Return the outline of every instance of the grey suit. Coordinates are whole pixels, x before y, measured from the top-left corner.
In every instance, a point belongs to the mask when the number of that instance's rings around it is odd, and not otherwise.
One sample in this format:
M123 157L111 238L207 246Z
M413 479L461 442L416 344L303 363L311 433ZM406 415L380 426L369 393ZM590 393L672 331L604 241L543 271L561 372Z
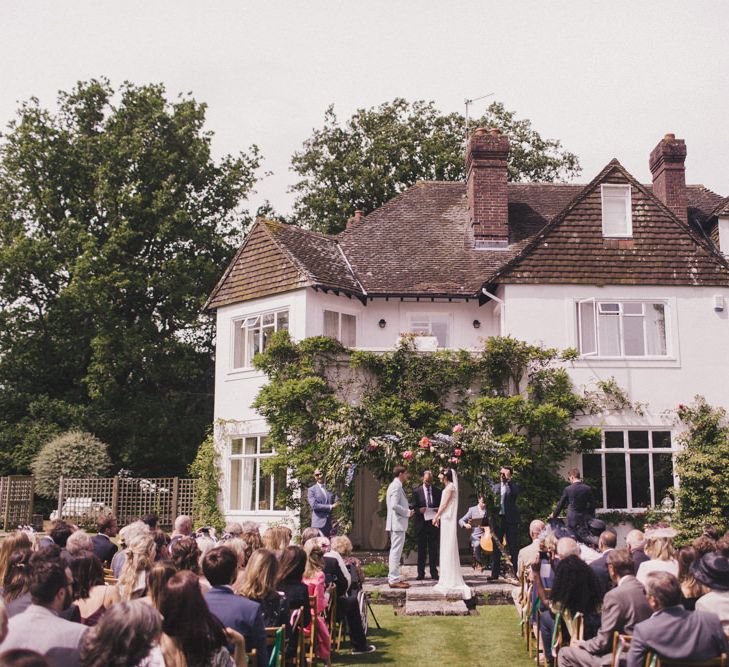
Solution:
M688 659L697 661L709 659L723 653L729 653L729 646L718 617L714 614L697 611L691 612L679 605L658 611L649 618L635 626L627 663L628 667L643 667L646 654L650 651L654 651L661 657L675 660Z
M80 665L80 644L87 627L80 624L64 620L51 610L39 605L32 604L22 613L10 618L7 637L0 647L2 652L14 649L30 649L45 656L51 667L76 667Z
M642 584L636 580L634 576L630 575L621 579L619 586L609 591L604 598L601 619L601 625L597 635L578 647L565 647L559 653L559 663L564 667L600 667L610 666L613 634L616 630L622 634L631 634L635 625L649 618L652 612L647 600Z

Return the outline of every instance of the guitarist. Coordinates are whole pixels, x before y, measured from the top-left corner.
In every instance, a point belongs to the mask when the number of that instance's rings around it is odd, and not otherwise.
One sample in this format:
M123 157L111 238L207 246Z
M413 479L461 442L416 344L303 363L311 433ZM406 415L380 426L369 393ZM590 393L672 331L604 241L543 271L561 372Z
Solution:
M463 528L471 530L470 543L474 560L474 568L481 572L484 568L483 553L481 544L482 538L487 537L490 533L488 514L485 495L481 492L478 497L478 504L469 508L465 515L459 519L459 525ZM500 553L498 545L498 541L495 537L492 539L493 549L493 558L492 573L488 580L494 580L498 579L499 568L500 564Z

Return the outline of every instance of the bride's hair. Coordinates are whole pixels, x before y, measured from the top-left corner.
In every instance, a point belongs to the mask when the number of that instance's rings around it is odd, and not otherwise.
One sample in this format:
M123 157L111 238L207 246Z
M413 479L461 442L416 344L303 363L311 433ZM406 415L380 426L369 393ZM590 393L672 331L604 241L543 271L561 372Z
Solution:
M448 468L442 468L440 472L449 482L453 482L453 474L452 469Z

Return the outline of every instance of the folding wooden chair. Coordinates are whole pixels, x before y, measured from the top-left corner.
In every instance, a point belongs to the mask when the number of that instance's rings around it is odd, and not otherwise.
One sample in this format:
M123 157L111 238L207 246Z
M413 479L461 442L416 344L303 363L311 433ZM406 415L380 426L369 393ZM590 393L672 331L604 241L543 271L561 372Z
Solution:
M308 665L314 665L316 657L316 647L317 625L316 619L317 613L317 600L316 595L310 595L309 599L312 621L308 637L306 637L306 649L304 654L305 660Z
M302 606L292 612L290 624L291 630L291 637L287 639L287 644L292 641L296 641L296 648L293 657L289 658L286 651L285 656L285 663L297 667L303 667L305 664L305 640L303 624L303 615L304 607Z
M278 627L266 627L267 643L269 650L269 658L268 667L284 667L286 652L286 626L282 625Z
M645 667L727 667L727 654L723 653L717 657L706 660L700 660L696 661L688 660L673 660L660 657L656 654L650 651L646 657Z
M246 652L247 662L248 667L257 667L258 665L257 651L254 647L250 652ZM261 666L264 667L266 666Z
M621 634L616 630L613 635L611 667L619 667L621 656L629 651L632 635L625 634Z
M541 637L541 617L543 609L542 608L540 599L538 597L535 603L536 607L537 605L535 643L535 654L538 659L540 649ZM548 599L551 593L551 588L545 588L544 591ZM545 652L546 656L546 647L541 647Z

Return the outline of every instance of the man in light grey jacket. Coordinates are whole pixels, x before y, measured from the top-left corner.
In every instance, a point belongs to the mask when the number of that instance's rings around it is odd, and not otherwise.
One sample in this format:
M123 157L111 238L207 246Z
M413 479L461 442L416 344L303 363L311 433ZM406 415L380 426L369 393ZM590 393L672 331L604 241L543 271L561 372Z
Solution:
M30 589L32 604L23 612L10 619L7 637L0 646L0 652L16 649L29 649L43 654L51 667L77 667L80 663L80 644L87 627L82 625L62 619L58 614L72 603L72 573L58 556L43 549L33 555L30 562Z
M403 485L408 479L409 473L404 466L398 465L393 468L394 479L388 487L386 496L387 510L386 529L390 534L390 543L388 583L391 588L409 588L409 584L403 581L400 572L400 561L404 545L409 518L415 513L410 509Z

